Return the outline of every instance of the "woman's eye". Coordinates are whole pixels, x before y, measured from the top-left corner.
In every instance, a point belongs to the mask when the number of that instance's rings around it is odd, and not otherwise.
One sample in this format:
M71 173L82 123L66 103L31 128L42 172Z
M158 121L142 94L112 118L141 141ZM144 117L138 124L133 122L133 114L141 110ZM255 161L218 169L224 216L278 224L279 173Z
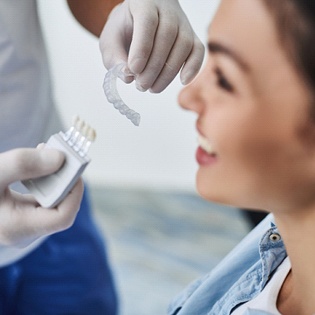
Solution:
M220 69L216 68L215 71L215 73L217 81L217 85L221 88L229 92L233 92L233 90L234 90L232 86L229 82L225 77L221 71Z

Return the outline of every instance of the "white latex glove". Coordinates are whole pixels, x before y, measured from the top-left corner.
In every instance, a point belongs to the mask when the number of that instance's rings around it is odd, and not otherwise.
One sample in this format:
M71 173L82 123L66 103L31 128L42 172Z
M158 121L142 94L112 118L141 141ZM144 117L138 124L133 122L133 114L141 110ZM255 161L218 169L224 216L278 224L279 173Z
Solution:
M134 74L137 88L142 91L149 90L154 93L158 93L165 89L175 77L181 69L180 77L183 84L189 83L196 75L200 69L204 55L204 46L194 32L185 14L179 4L178 0L125 0L124 2L116 6L112 11L105 25L100 37L100 47L104 65L108 69L119 63L126 62L128 66L125 70L126 77L122 79L127 83L133 82L134 76L128 76L128 73Z
M28 245L40 237L52 234L59 231L66 229L72 225L74 221L79 208L83 192L83 184L81 178L69 194L59 205L52 209L42 208L31 195L25 194L20 194L9 189L9 185L14 182L21 180L43 176L54 172L59 169L64 160L63 154L55 149L45 148L42 146L36 149L15 149L0 154L0 246L14 246L23 247Z

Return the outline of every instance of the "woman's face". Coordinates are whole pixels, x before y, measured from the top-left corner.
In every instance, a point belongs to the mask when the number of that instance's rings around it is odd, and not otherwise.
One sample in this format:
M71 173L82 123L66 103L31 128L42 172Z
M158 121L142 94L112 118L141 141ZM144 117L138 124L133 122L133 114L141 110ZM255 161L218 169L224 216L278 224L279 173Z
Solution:
M197 129L202 138L196 154L199 167L197 175L197 189L202 196L213 201L241 207L274 211L280 209L290 210L305 203L314 202L315 172L315 155L314 144L309 141L314 133L313 127L309 121L309 94L305 85L288 58L278 39L273 18L265 7L262 1L244 0L222 0L221 4L208 32L208 53L207 62L197 79L180 93L179 100L181 106L197 113Z

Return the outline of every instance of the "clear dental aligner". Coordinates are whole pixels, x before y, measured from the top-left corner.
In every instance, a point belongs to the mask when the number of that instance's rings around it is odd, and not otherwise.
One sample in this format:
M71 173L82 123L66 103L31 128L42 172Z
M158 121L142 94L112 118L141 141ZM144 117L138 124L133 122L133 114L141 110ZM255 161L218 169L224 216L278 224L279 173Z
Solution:
M114 66L107 72L104 79L103 88L108 101L123 115L125 115L134 125L139 126L140 122L140 114L133 110L128 107L123 101L120 97L117 90L116 81L119 74L126 65L123 63Z

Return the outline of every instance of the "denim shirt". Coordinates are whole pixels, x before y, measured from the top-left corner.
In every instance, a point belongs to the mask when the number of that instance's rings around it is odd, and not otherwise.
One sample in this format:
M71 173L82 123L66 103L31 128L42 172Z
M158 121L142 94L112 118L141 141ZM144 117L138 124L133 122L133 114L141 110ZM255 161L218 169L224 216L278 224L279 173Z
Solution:
M212 270L209 274L193 283L173 301L168 310L168 315L230 315L234 309L257 296L263 289L275 270L287 256L283 242L273 221L272 215L268 215L265 219L242 240L222 261L219 265ZM251 309L244 314L249 315L267 315L267 313Z

